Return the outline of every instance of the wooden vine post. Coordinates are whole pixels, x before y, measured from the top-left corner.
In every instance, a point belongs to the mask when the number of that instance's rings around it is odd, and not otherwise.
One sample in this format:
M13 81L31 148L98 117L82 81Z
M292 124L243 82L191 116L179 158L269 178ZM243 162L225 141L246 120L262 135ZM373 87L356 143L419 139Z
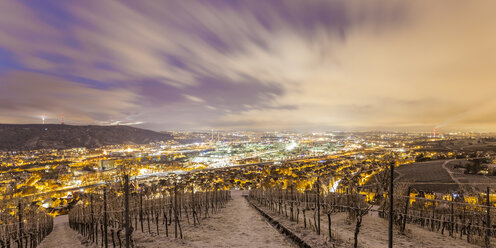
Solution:
M402 223L401 232L404 233L405 231L407 219L409 204L411 188L412 187L408 187L405 203L404 214Z
M107 189L108 188L104 187L103 192L103 224L104 232L103 230L104 236L103 235L104 240L104 247L107 248L108 248L108 226L107 207Z
M23 248L23 240L22 242L23 236L23 222L22 220L23 216L23 212L22 205L20 200L19 198L18 205L18 209L19 227L18 232L19 248Z
M318 220L317 234L320 235L321 229L320 211L320 184L319 177L317 177L317 198L316 196L317 204L317 222Z
M394 201L393 197L394 191L394 187L393 183L394 179L394 162L390 162L390 173L389 192L389 205L390 203L389 210L389 228L388 243L389 241L388 247L391 248L393 247L393 225L394 211L393 213Z
M490 247L491 247L490 243L491 229L491 225L490 210L491 206L490 201L490 189L491 188L487 187L487 210L486 215L487 213L486 220L486 225L485 242L485 246L489 248Z
M126 244L126 248L130 248L131 242L131 230L130 225L129 206L129 175L125 173L124 178L124 193L125 197L124 201L125 213L125 232Z

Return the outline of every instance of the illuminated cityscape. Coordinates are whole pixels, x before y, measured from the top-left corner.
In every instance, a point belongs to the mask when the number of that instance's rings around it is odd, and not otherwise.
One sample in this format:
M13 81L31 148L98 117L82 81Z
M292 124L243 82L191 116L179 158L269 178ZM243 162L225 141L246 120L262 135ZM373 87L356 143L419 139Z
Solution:
M0 0L0 248L155 247L351 247L355 248L404 247L496 247L496 104L494 100L496 53L496 1L442 1L430 2L374 0L370 2L335 0L236 1L220 0L190 1L80 1L76 2Z

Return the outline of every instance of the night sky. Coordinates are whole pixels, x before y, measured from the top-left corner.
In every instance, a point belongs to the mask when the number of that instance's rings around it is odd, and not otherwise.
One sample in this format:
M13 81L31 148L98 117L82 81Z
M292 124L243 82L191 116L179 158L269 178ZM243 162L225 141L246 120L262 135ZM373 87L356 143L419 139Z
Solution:
M496 131L496 1L464 1L452 0L430 1L333 1L329 0L213 1L200 0L102 1L20 1L0 0L0 123L40 123L44 114L48 123L60 123L62 116L67 124L128 124L155 130L198 129L317 130L387 130L402 131L455 130Z

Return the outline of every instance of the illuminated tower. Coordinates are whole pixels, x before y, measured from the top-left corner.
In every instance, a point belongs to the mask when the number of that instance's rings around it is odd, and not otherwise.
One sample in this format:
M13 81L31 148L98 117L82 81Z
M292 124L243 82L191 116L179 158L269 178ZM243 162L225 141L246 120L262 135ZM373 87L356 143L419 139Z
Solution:
M431 137L436 138L436 129L433 129L433 136Z
M42 124L45 124L46 115L44 113L41 118L42 118Z

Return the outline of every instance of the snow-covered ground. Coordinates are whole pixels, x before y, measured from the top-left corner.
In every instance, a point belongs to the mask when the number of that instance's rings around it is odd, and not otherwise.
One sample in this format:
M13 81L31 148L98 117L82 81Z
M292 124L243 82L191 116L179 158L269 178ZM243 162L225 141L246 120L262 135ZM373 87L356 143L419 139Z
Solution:
M413 224L409 224L407 227L407 231L406 235L402 235L395 231L394 238L394 247L418 247L441 248L445 247L458 248L480 247L469 243L464 239L454 238L448 236L447 232L443 235L439 233L430 231L419 227ZM387 247L388 241L388 221L373 215L364 216L362 227L359 236L359 242L364 247L378 248L381 247ZM354 223L350 225L346 224L346 213L340 213L333 216L335 230L334 231L341 239L350 243L352 242L355 227ZM326 233L327 229L328 228L324 228Z
M54 222L54 228L52 232L41 242L39 248L55 248L53 247L62 248L83 248L87 246L81 244L80 237L78 233L69 227L68 219L68 215L63 215L55 217Z
M295 247L292 243L267 223L261 215L253 209L243 197L241 191L232 191L233 200L211 217L201 220L201 225L195 226L191 224L184 223L183 229L184 239L174 239L172 230L169 230L169 237L165 237L163 228L160 235L137 232L133 234L136 246L144 248L163 247L263 247L270 248ZM407 235L395 234L395 247L450 247L455 248L478 247L458 238L453 238L423 229L413 225L408 225ZM50 248L54 247L71 248L97 247L93 244L89 244L75 231L69 228L67 216L57 216L54 221L54 231L40 244L40 248ZM367 215L364 219L363 225L360 231L359 240L360 246L374 248L387 247L387 221L380 218L375 215ZM297 224L263 207L263 209L277 220L293 231L314 247L331 247L327 235L327 218L322 216L322 235L317 235L310 229L303 228L303 219ZM336 244L340 247L348 247L352 245L354 225L347 223L345 212L332 215L332 225L333 235L340 240Z
M184 224L183 231L184 239L174 239L172 231L170 229L170 236L166 238L162 229L160 235L136 232L133 235L134 240L137 247L248 247L265 247L270 248L295 247L288 240L266 222L260 214L254 210L242 196L242 191L232 191L233 200L228 203L225 207L211 217L201 220L201 225L197 226ZM56 217L54 221L54 229L50 235L45 238L39 247L42 248L70 248L97 247L93 244L90 245L84 241L83 237L69 227L67 215Z
M184 228L184 239L182 240L164 237L163 235L153 237L142 233L136 233L135 240L138 247L242 247L264 247L271 248L294 247L290 241L289 241L270 225L264 219L256 210L249 206L248 202L243 198L240 191L232 191L233 200L229 202L226 206L213 216L207 219L203 220L199 226L188 226Z
M476 245L468 243L464 235L464 239L449 237L446 230L445 235L424 229L410 223L407 227L407 231L406 235L402 235L395 231L394 242L394 247L417 247L442 248L446 247L455 248L481 247ZM321 235L317 235L315 231L309 228L303 228L303 217L300 213L300 220L298 224L289 220L289 219L274 212L265 207L258 206L264 211L299 236L313 247L317 248L330 247L328 236L328 226L327 216L322 215L321 222ZM359 247L370 248L380 248L388 246L388 221L380 218L375 214L369 214L363 218L363 222L359 235ZM354 223L348 223L346 213L338 213L331 216L333 238L339 240L333 242L339 247L352 247L355 228ZM313 219L313 212L310 211L307 215L307 219Z

